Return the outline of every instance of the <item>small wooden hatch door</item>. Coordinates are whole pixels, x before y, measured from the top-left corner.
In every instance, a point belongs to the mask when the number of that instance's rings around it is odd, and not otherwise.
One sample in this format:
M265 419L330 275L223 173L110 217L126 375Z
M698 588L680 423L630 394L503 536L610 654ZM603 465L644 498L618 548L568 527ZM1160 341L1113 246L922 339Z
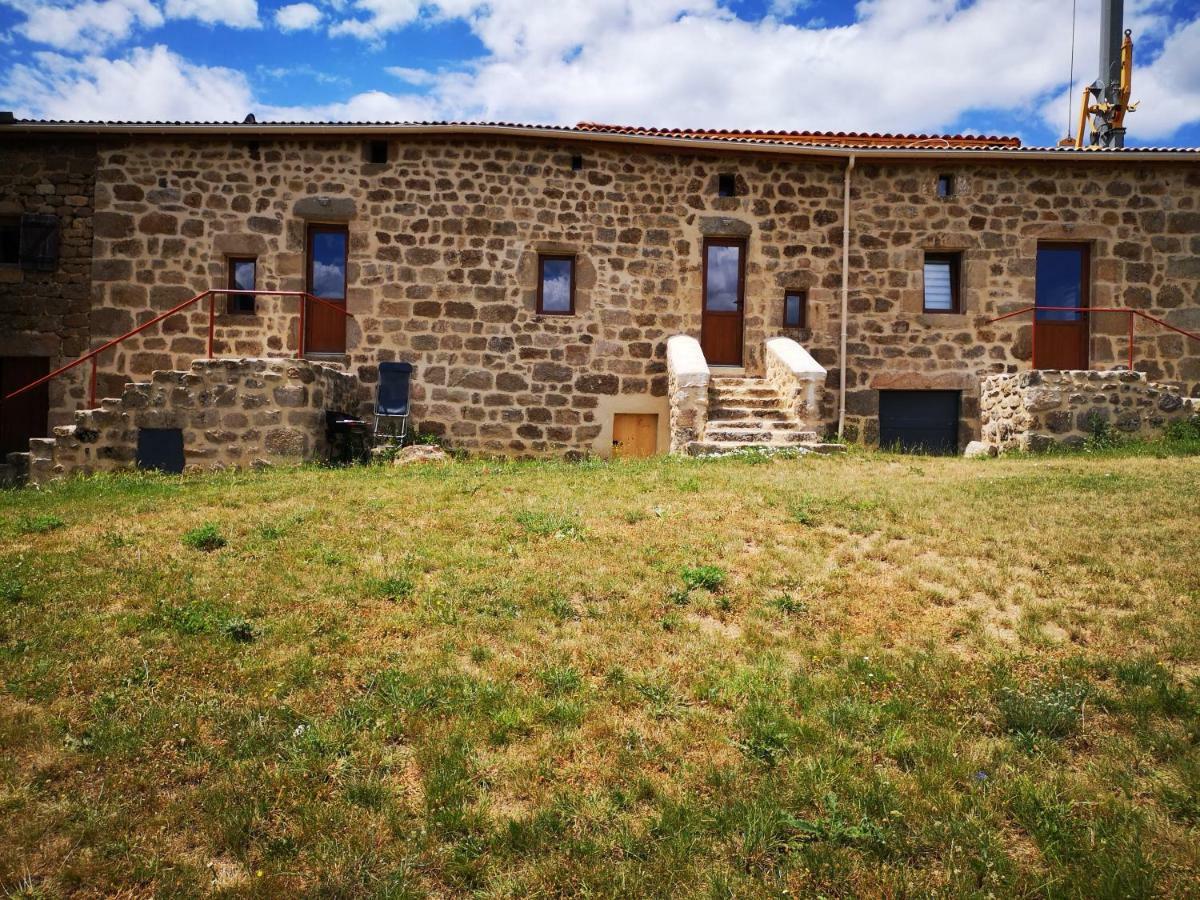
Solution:
M613 456L619 458L633 458L648 457L654 455L657 449L658 414L642 414L616 413L613 422Z

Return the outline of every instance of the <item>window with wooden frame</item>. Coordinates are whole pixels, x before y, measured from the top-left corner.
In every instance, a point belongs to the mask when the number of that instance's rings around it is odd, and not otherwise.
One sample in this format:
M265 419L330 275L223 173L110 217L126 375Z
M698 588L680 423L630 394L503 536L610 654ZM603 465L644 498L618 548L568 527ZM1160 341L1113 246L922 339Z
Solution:
M927 313L961 313L961 291L960 278L962 254L957 252L926 252L924 259L924 296L923 311Z
M807 291L798 290L785 292L783 315L783 327L803 329L807 328L807 302L808 298Z
M227 287L233 290L252 291L256 289L256 257L228 258L228 280ZM244 293L229 293L227 304L227 313L233 315L253 315L256 311L256 298L254 294Z
M575 311L575 257L571 255L559 255L541 254L538 258L538 278L537 313L543 315L573 315Z
M955 192L955 180L953 175L949 174L940 174L937 179L937 196L944 199L952 197Z
M736 175L733 173L720 173L718 176L718 197L732 197L736 196Z

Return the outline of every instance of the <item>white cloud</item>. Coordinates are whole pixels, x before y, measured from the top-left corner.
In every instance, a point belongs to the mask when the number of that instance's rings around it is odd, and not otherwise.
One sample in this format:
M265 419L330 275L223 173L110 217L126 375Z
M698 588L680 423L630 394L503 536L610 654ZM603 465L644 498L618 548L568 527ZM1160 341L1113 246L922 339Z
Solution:
M383 70L420 92L364 91L337 103L282 107L257 102L243 74L227 69L197 66L160 47L111 60L93 55L72 64L53 54L10 70L6 89L11 104L42 114L143 116L240 118L248 111L267 118L383 120L475 118L570 124L583 119L658 126L893 131L914 132L950 129L966 117L988 131L991 119L1026 120L1040 135L1061 133L1066 123L1065 85L1071 32L1070 5L1057 0L859 0L854 23L836 27L800 26L769 15L756 22L739 19L717 0L424 0L331 0L322 4L289 4L276 14L304 6L333 19L329 32L380 44L386 35L413 24L464 21L484 46L484 54L451 70L392 65ZM1200 21L1171 23L1171 0L1130 0L1127 21L1140 43L1133 93L1144 105L1128 119L1131 140L1167 137L1182 124L1200 121ZM1095 77L1098 0L1079 0L1076 86ZM138 68L148 60L159 66L164 91L155 76ZM105 0L128 11L147 0ZM233 8L216 0L200 0L205 9ZM1150 60L1146 48L1162 44L1162 52Z
M310 3L303 2L286 5L278 9L275 14L276 25L282 30L288 32L315 28L323 20L323 13L319 8Z
M421 0L355 0L352 7L356 13L366 13L365 17L346 18L330 27L330 35L345 35L376 43L386 34L404 27L416 21L420 15L422 6Z
M127 120L239 120L253 109L252 95L245 76L231 69L193 65L160 45L150 48L136 48L125 59L111 60L92 55L79 60L49 52L35 53L35 65L14 65L0 89L22 116Z
M367 91L353 96L344 101L310 106L280 106L260 105L261 112L258 116L260 121L353 121L364 122L405 121L425 121L437 118L439 111L431 101L423 97L390 94L380 91Z
M195 19L208 24L223 25L234 28L259 28L257 0L166 0L165 11L168 18L181 19Z
M125 39L138 27L151 28L163 25L163 16L157 7L148 0L92 0L68 5L42 0L8 0L7 4L26 14L26 19L15 27L15 31L30 41L61 49L79 49L83 44L92 50Z
M438 75L425 69L396 66L385 67L386 72L413 86L428 86L438 83Z

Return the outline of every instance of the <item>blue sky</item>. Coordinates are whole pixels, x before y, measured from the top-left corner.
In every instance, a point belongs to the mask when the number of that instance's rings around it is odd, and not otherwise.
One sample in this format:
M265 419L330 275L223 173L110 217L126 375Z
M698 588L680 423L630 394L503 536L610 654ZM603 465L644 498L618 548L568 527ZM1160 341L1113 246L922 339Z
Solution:
M260 120L296 118L358 120L479 119L564 124L585 120L659 126L1018 134L1028 144L1052 144L1067 131L1072 0L571 0L0 0L0 107L28 116L63 118L240 119L252 111ZM1133 93L1142 106L1128 118L1130 144L1200 146L1200 0L1126 0L1126 23L1138 44ZM1079 0L1075 36L1076 88L1097 76L1098 0Z

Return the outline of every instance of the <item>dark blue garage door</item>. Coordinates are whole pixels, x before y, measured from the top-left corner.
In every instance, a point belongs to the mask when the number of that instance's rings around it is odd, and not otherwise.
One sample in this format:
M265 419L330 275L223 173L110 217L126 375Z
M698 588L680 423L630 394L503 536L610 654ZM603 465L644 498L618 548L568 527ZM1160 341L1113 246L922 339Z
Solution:
M886 448L896 448L908 452L955 454L958 450L960 391L902 391L879 391L880 445Z

